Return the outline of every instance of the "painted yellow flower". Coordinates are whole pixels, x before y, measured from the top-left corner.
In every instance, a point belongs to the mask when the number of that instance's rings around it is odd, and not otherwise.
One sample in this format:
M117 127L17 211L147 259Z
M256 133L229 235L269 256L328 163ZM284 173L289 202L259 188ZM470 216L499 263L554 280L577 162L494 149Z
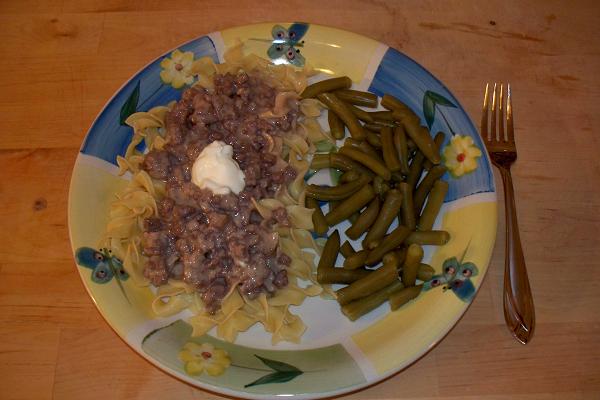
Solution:
M194 54L191 52L182 52L177 49L171 53L171 58L165 58L161 61L160 65L162 69L160 73L161 80L166 84L170 84L174 88L178 89L193 82L193 77L191 73L191 67L194 60Z
M457 135L452 137L450 143L444 148L443 153L444 161L445 165L454 177L459 177L467 173L474 171L477 167L477 158L481 157L482 154L480 149L474 145L472 137Z
M206 343L198 344L191 342L187 342L179 353L179 359L185 363L185 370L188 375L199 375L205 371L212 376L217 376L222 375L231 363L229 356L225 350L216 348L212 344Z

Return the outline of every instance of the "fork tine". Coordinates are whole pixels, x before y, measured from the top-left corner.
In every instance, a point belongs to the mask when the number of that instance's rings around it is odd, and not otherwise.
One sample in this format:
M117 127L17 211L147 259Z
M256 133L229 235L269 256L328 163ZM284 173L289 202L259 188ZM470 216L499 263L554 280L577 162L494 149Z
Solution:
M497 135L496 120L497 108L497 104L496 93L497 85L498 84L494 83L492 95L491 117L491 140L494 141L498 141Z
M502 141L506 141L504 125L504 102L503 104L504 96L503 89L503 85L501 82L500 86L499 101L499 107L498 109L499 113L498 118L499 124L499 140Z
M489 88L489 83L486 83L482 112L481 125L481 135L484 140L490 140L488 136L488 118L489 98L488 94Z
M514 128L512 111L511 88L509 82L507 85L507 101L506 105L507 119L507 139L509 143L515 143L514 134Z

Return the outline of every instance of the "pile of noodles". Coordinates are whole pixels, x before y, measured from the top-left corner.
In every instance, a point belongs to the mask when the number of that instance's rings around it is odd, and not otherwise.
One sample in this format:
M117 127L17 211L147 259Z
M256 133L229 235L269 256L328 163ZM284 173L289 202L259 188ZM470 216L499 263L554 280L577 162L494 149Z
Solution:
M320 115L322 108L319 102L313 99L302 99L300 103L300 116L295 127L281 138L274 138L269 150L279 153L284 160L296 170L297 178L287 186L282 187L274 197L253 202L256 210L264 218L269 218L273 210L285 207L292 227L276 227L279 250L293 260L287 269L289 281L287 286L277 290L273 296L262 294L251 300L240 293L234 284L222 302L221 309L214 314L207 313L198 292L183 281L171 280L165 285L158 287L152 307L157 317L174 315L188 308L195 315L188 320L193 327L193 335L202 335L216 326L217 335L227 341L235 341L237 334L260 322L266 331L272 334L272 342L287 341L298 342L306 327L300 318L289 310L291 305L300 305L307 296L330 295L331 290L316 283L315 256L321 253L322 246L315 241L309 231L312 227L312 210L305 207L305 177L316 142L333 141L327 132L323 132L316 118ZM102 244L123 260L124 267L137 285L150 285L143 272L146 259L142 253L141 242L144 218L158 215L156 201L164 195L164 183L153 179L139 167L145 156L135 148L144 140L147 150L162 149L165 144L165 116L174 103L131 115L125 122L135 131L124 157L116 157L120 174L131 173L133 179L110 206L110 217ZM210 90L213 86L213 74L244 71L250 74L258 74L278 91L274 109L262 114L262 118L277 117L286 113L285 105L289 96L297 97L307 85L308 69L298 70L286 65L274 65L254 55L244 56L240 45L233 48L225 54L225 64L216 64L209 58L202 58L194 62L191 72L197 79L195 84Z

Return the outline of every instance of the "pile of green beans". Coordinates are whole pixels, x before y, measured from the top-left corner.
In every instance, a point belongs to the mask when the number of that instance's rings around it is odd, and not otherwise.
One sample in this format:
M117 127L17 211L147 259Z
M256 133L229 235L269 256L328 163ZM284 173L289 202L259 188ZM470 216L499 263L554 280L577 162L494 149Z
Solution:
M301 95L302 98L317 98L328 110L328 121L332 137L345 142L337 152L315 154L310 167L314 170L337 169L342 174L336 186L308 185L306 192L307 206L315 210L313 214L314 231L322 236L333 228L324 247L317 270L318 283L347 285L335 291L344 316L354 321L387 301L394 311L417 297L421 293L422 283L433 278L434 268L422 262L424 245L442 246L450 240L449 232L432 229L448 189L448 183L441 179L447 171L441 164L440 152L445 136L441 131L433 137L427 128L421 125L418 115L398 99L388 94L379 99L375 94L351 89L352 81L347 77L339 77L318 82L308 86ZM352 224L346 231L347 238L362 243L362 248L355 249L348 240L340 246L340 233L335 227L346 219ZM335 266L340 252L344 258L343 267ZM323 215L321 203L329 203L329 212ZM386 110L375 110L380 103Z

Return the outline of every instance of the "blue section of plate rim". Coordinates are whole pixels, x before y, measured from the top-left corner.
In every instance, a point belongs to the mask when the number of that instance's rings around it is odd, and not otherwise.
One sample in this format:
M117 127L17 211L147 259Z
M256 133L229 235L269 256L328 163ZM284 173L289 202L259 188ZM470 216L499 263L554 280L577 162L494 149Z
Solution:
M435 119L431 129L432 133L442 131L446 134L443 146L449 143L451 136L448 126L440 114L442 112L457 135L468 135L473 139L474 143L482 152L482 156L478 161L478 169L457 179L453 178L447 173L443 179L450 183L445 202L456 200L474 194L490 192L496 192L494 178L484 145L479 134L468 115L460 103L444 84L425 68L406 55L392 48L388 48L378 67L368 90L380 96L387 93L396 97L416 112L421 119L422 125L426 125L423 110L422 100L425 92L429 90L441 94L452 101L458 107L454 108L445 107L441 109L438 107Z
M425 68L408 56L392 48L388 48L380 62L368 90L381 96L385 93L392 94L416 111L425 126L422 108L422 98L426 90L431 90L448 98L458 107L438 109L432 128L432 132L442 131L446 133L444 145L448 143L451 135L445 121L440 115L442 111L455 133L472 137L476 145L485 153L485 147L471 120L460 103L444 84ZM166 104L180 98L182 89L175 89L160 80L160 63L163 58L169 56L170 51L158 57L143 68L124 84L108 102L92 125L82 144L80 152L98 158L116 166L116 155L124 155L133 134L132 127L119 125L120 108L139 82L140 88L138 111L146 111L153 107ZM444 179L451 183L444 202L453 201L470 195L496 191L491 166L486 153L478 161L478 169L455 180L447 173ZM209 34L190 41L178 47L182 51L192 51L195 58L210 56L215 62L219 62L217 49ZM143 151L143 141L138 148Z
M169 56L171 51L160 56L143 68L124 84L107 103L94 122L88 132L79 152L99 158L115 165L117 155L124 155L133 135L133 129L128 126L123 126L119 124L121 106L125 102L136 86L140 81L140 90L138 111L146 111L156 106L163 105L180 98L182 89L175 89L169 85L163 83L160 78L160 63L162 59ZM203 36L178 47L179 51L192 51L195 58L210 56L215 62L219 62L216 46L210 36Z

